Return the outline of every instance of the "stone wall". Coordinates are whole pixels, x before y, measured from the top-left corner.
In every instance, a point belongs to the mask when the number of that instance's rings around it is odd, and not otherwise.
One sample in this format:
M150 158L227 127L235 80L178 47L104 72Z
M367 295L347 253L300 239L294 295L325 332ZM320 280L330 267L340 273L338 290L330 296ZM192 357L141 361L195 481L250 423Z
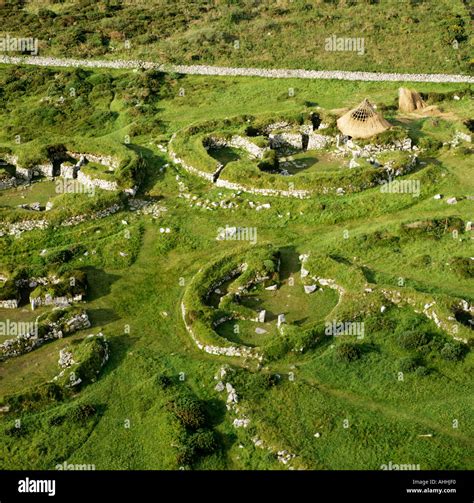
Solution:
M40 176L53 177L54 175L54 171L53 164L50 162L46 162L46 163L38 165L36 165L33 169L33 176Z
M251 188L238 184L234 182L230 182L220 178L215 182L216 186L226 188L232 190L245 192L257 195L272 196L293 197L297 198L302 199L306 198L310 196L311 192L307 190L287 190L271 189L255 188Z
M86 186L93 187L97 187L103 190L114 191L118 190L118 185L116 181L103 180L99 178L92 178L87 175L80 170L77 173L77 180L81 183Z
M5 235L20 236L23 232L38 229L45 229L49 226L49 222L46 220L26 220L8 224L0 225L0 237Z
M252 157L260 159L262 158L264 153L267 149L260 147L248 139L244 137L238 135L234 135L229 142L228 145L232 147L237 148L244 150Z
M186 309L183 302L181 306L182 317L187 330L197 347L201 350L209 354L236 357L240 357L256 359L260 361L262 360L262 356L254 349L243 346L218 346L206 345L199 340L192 329L192 327L186 323Z
M16 168L16 177L19 178L29 181L32 179L33 175L33 169L29 168L23 168L15 164Z
M118 168L120 163L119 159L115 157L107 155L87 153L81 153L69 151L68 150L67 155L79 161L84 157L88 162L92 162L104 165L110 169L114 170Z
M109 207L90 214L77 215L69 218L61 223L61 226L72 226L77 225L87 220L96 220L104 218L113 214L120 210L123 207L117 203Z
M453 313L449 313L446 309L439 305L434 298L426 294L420 295L418 299L404 292L398 290L387 288L382 288L381 292L388 300L397 305L409 305L418 313L423 314L434 322L437 327L445 331L455 339L467 343L468 339L462 336L462 332L466 333L470 331L455 320Z
M67 307L71 305L72 303L81 301L83 297L82 295L70 296L53 297L49 295L46 295L42 297L30 298L30 305L32 310L35 310L37 307L44 306Z
M250 156L254 158L261 159L268 148L262 148L257 145L247 138L239 135L233 135L229 140L220 137L210 136L206 138L207 147L218 148L231 147L240 149L246 151Z
M0 180L0 190L11 189L9 188L16 187L17 183L17 179L14 177L10 177L12 178L4 179Z
M381 82L385 81L406 82L431 82L474 83L474 77L468 75L442 74L387 73L354 71L330 70L278 69L228 67L201 65L182 65L162 64L155 62L140 60L104 60L63 58L32 56L18 56L0 55L0 63L17 65L21 64L28 65L76 68L83 67L87 68L142 69L155 69L163 72L183 74L230 76L250 76L272 78L330 79L356 81L376 81Z
M178 158L176 154L172 151L170 146L169 154L173 162L180 165L187 171L211 182L215 181L214 180L214 174L201 171L194 167L185 163L182 159Z
M65 163L61 163L60 168L60 176L66 179L73 179L77 178L77 173L79 169L79 165L72 165L66 162Z
M333 138L329 136L316 133L309 133L308 136L308 141L307 150L311 150L322 149L326 147L333 142Z
M303 149L303 138L302 134L298 133L270 133L269 135L270 147L274 149L289 147L292 147L301 150Z
M7 340L0 345L0 361L1 361L27 353L33 350L49 340L61 338L67 334L71 334L75 332L86 328L90 328L91 324L86 313L84 312L79 314L73 315L65 321L66 329L63 330L54 323L50 324L46 333L40 337L37 330L29 333L20 335L14 338Z
M19 236L24 232L36 229L45 229L50 226L50 222L47 220L26 220L9 224L0 224L0 236L9 235ZM72 226L77 225L87 220L91 219L91 220L104 218L115 213L123 207L118 204L114 204L114 205L99 211L89 214L77 215L65 220L60 224L63 226Z

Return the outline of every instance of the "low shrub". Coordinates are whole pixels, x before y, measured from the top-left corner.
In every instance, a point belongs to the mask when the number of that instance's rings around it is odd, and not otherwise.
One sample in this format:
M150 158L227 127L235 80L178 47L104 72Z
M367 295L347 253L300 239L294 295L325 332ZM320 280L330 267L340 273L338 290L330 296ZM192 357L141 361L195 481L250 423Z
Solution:
M442 148L443 144L442 141L439 140L435 138L429 136L425 136L420 138L418 142L418 146L419 148L427 150L429 152L433 152L437 151Z
M400 334L397 339L399 346L404 349L411 350L415 350L429 343L431 339L431 335L422 331L418 330L411 330Z
M157 386L162 389L166 389L172 386L173 382L171 377L164 375L161 375L157 376L156 381L155 381Z
M359 346L354 343L345 342L340 344L336 347L335 352L337 360L345 363L349 363L358 360L361 356L361 351Z
M71 421L76 422L85 422L96 414L96 409L93 405L89 404L76 404L69 409L66 414L66 418Z
M465 355L467 349L465 345L457 341L447 342L441 350L441 355L444 360L451 361L458 361L462 360Z
M474 261L469 257L454 257L450 260L450 264L453 269L454 273L458 276L464 279L469 279L474 277Z
M410 356L400 358L397 363L398 363L398 370L402 372L414 372L419 366L419 362L418 358Z
M206 455L210 454L215 451L218 447L218 443L215 432L211 430L200 429L191 435L190 434L189 443L194 452L201 455Z
M430 374L430 370L427 367L423 366L418 366L414 372L416 376L420 377L424 377Z
M179 396L170 403L170 408L171 410L183 426L191 430L197 430L206 426L207 422L207 416L202 402L190 396Z

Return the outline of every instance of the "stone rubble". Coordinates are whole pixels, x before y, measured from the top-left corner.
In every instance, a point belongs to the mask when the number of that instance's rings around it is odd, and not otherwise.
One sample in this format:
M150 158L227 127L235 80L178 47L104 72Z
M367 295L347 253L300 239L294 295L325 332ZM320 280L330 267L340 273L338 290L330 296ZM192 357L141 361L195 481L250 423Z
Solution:
M63 332L56 323L50 323L47 329L46 333L40 335L37 330L29 333L19 335L15 338L9 339L0 344L0 361L1 361L27 353L37 348L49 340L60 338L67 334L71 334L79 330L85 329L91 326L87 313L83 312L72 316L66 320L65 325L67 329Z

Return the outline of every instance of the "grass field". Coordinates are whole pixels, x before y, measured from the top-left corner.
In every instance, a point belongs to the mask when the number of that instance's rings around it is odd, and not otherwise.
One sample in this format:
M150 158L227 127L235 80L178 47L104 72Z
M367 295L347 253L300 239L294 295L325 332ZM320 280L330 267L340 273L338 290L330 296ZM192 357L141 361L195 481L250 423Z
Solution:
M229 2L221 0L210 3L162 0L151 4L143 0L119 3L30 0L25 2L8 2L0 12L3 30L13 36L34 37L39 39L39 53L67 57L103 57L153 60L161 63L208 64L228 66L355 70L421 73L467 73L472 70L472 41L469 26L471 21L468 3L460 0L360 0L335 0L259 2L244 0ZM326 44L330 37L363 39L363 46L357 45L352 50L336 51Z
M1 144L14 149L17 130L31 146L60 142L66 131L75 140L102 142L109 148L123 143L125 134L147 162L146 177L137 197L167 207L159 216L139 214L126 204L116 214L66 227L52 217L52 227L0 238L0 272L7 274L24 267L37 274L79 268L86 271L89 285L84 305L93 327L47 343L28 354L0 363L0 398L26 390L56 376L59 350L71 341L81 342L89 333L105 333L111 356L96 380L60 400L40 401L30 408L1 414L0 468L52 469L59 463L93 464L99 469L286 469L270 450L284 449L296 455L290 466L309 469L377 469L388 462L419 465L421 470L472 469L472 352L468 350L457 362L443 357L443 348L453 337L424 317L422 323L411 308L386 304L387 310L364 315L364 339L324 337L302 354L289 353L257 365L248 359L207 354L196 347L184 325L180 305L187 287L198 272L226 253L242 253L253 246L243 242L216 240L218 229L231 225L257 229L258 244L270 243L282 252L281 285L277 291L251 290L242 304L269 312L264 334L255 334L255 322L243 321L238 336L231 321L221 325L219 334L235 343L259 346L278 337L275 314L286 313L288 321L306 328L333 319L339 295L328 287L312 294L304 294L298 256L335 257L348 271L344 309L349 321L361 315L357 277L376 290L389 287L435 298L439 306L462 299L473 303L472 268L465 260L473 256L471 232L464 229L455 235L443 224L434 232L405 233L401 223L458 218L464 223L472 219L472 147L466 143L454 149L446 146L432 154L419 153L424 165L409 177L421 180L421 195L381 193L378 187L343 196L327 194L301 200L258 196L215 187L172 163L163 149L172 134L193 123L247 114L298 112L315 108L338 109L355 105L367 96L377 104L394 105L400 83L272 80L250 78L150 75L145 73L38 70L27 69L0 67L3 97ZM53 182L40 181L23 190L11 189L0 192L1 222L18 218L14 206L39 201L84 212L110 205L113 196L76 194L70 199L55 193ZM468 94L457 101L449 96L438 104L442 118L393 116L442 141L449 141L472 115L474 107ZM230 366L226 379L236 388L241 408L250 420L248 428L234 428L235 412L226 410L226 394L215 390L220 367ZM400 346L400 336L414 326L430 336L430 342L414 349ZM200 406L205 419L197 426L184 422L178 404L185 400ZM40 99L63 95L75 81L77 96L40 114ZM39 313L24 306L17 310L0 309L0 320L30 321ZM469 87L462 85L421 84L416 89L424 93L460 93ZM338 348L345 343L358 345L359 359L348 362L338 360ZM317 161L306 169L346 169L332 160L305 153ZM299 66L310 60L310 45L296 60L281 60L282 65ZM290 30L291 3L274 23ZM233 161L240 151L211 152L222 163ZM198 434L203 432L214 448L196 447ZM415 69L429 71L437 61L426 57ZM72 5L64 2L48 8L67 11ZM258 212L249 205L269 203L271 207ZM87 101L94 113L87 113L76 100ZM455 70L440 51L443 69ZM231 210L219 206L221 200L237 203ZM450 9L465 15L461 4L450 4ZM67 261L56 261L66 249L71 252ZM457 205L446 204L448 197L457 197ZM255 446L255 437L261 439L267 448ZM409 9L427 9L424 1ZM21 419L22 428L14 429L14 419ZM197 207L192 198L209 202ZM316 7L324 13L327 3ZM27 9L36 13L34 2ZM444 199L432 199L439 192Z

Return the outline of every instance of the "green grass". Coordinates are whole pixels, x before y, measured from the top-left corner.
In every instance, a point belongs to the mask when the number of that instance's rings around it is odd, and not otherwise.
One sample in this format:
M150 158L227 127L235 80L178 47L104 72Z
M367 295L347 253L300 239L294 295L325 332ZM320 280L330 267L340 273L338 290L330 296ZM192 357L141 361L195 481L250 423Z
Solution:
M34 202L38 202L43 206L57 195L56 188L56 183L53 181L42 181L29 186L20 186L15 189L0 192L0 205L3 206L15 207L21 204L29 204Z
M34 0L21 5L9 4L2 10L1 19L5 32L37 37L40 42L40 54L66 57L146 59L161 63L206 64L237 66L388 71L465 73L473 69L470 57L469 8L463 1L442 0L436 3L401 0L372 1L320 0L313 2L283 0L278 3L255 3L245 0L230 3L220 0L213 4L163 1L157 2L138 1L131 4L112 5ZM364 54L326 50L326 39L333 36L364 39ZM451 45L455 37L459 43L457 50Z

